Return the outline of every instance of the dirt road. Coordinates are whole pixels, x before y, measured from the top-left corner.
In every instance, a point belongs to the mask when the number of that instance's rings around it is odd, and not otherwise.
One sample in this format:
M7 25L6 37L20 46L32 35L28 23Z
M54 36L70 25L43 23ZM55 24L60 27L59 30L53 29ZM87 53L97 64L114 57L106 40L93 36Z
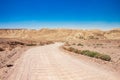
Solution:
M59 50L59 46L63 45L60 43L56 43L54 44L43 46L37 47L30 49L27 51L25 53L16 63L15 69L14 70L8 78L7 80L118 80L116 76L110 72L108 72L105 70L98 67L99 66L91 65L91 64L79 59L78 59Z

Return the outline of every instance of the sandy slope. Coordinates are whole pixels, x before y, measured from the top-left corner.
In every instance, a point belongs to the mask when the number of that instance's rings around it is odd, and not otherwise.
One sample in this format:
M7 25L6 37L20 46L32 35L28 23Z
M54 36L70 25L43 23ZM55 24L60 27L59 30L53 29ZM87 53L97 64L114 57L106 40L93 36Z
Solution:
M24 54L17 62L14 70L8 78L7 80L118 80L116 76L111 72L109 71L108 73L107 71L96 66L79 59L78 59L59 50L59 46L63 44L59 43L55 43L57 44L54 44L33 48L25 52L25 56Z
M89 39L110 39L114 40L116 39L120 39L120 31L119 27L118 29L113 29L108 31L94 30L89 30L73 29L50 29L44 28L39 30L25 29L0 29L0 38L13 38L22 40L35 41L39 42L40 41L64 41L68 40L66 41L74 40Z

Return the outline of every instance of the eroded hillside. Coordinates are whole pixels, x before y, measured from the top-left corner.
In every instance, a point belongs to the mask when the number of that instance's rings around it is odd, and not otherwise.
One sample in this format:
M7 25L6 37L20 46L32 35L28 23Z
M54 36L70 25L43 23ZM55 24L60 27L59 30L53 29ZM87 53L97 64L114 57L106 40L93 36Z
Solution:
M11 38L22 39L29 40L42 41L40 40L44 41L42 40L57 41L62 41L71 40L76 39L74 40L85 39L120 39L120 29L114 29L109 31L93 30L83 30L67 29L43 29L37 30L21 29L0 29L0 38Z

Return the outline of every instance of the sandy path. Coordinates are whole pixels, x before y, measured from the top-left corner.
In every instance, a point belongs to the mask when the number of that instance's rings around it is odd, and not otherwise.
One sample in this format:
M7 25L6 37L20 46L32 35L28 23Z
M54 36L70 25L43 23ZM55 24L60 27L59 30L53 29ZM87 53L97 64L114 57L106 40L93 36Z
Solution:
M13 72L8 78L8 80L117 80L115 76L109 72L105 71L98 67L90 64L90 63L85 62L79 59L74 58L74 57L67 54L59 50L60 43L55 43L57 44L54 44L43 46L38 47L30 49L24 53L26 54L22 56L17 63L16 67Z

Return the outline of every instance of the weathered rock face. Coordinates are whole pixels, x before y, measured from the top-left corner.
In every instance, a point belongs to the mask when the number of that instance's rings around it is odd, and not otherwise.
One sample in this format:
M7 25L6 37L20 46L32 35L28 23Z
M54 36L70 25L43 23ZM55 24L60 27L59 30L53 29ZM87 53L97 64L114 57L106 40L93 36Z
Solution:
M33 40L43 41L45 40L60 41L64 41L72 39L76 39L74 40L79 39L120 39L120 29L116 29L108 31L92 30L80 30L64 29L45 29L37 30L21 29L1 29L0 32L0 38L13 38L18 39Z
M106 39L120 39L120 29L116 29L108 31L107 31L105 35L104 36L108 38Z

